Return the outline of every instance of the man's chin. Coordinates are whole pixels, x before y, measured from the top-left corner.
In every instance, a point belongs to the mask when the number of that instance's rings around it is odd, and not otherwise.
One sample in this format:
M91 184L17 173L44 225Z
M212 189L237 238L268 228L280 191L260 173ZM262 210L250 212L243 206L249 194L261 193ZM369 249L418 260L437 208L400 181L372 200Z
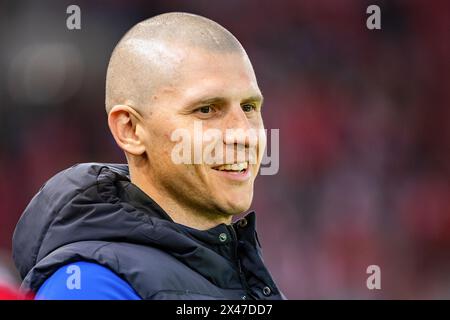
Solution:
M231 198L227 199L226 204L222 205L222 212L224 212L229 215L233 215L232 216L241 214L249 210L249 209L251 205L252 199L242 199L230 197Z

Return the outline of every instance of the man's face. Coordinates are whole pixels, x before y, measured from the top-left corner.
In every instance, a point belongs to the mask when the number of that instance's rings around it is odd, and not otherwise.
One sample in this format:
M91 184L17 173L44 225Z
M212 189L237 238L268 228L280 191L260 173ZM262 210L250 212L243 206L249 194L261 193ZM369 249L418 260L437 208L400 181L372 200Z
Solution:
M256 146L252 148L245 139L231 139L226 134L227 129L240 129L246 132L251 129L259 131L264 129L261 111L262 97L252 68L247 56L241 53L221 53L191 48L185 52L170 83L159 88L151 98L144 116L144 126L146 151L149 161L148 178L163 196L168 197L182 206L201 213L229 215L242 213L250 207L253 195L253 184L258 171L265 145L265 140L260 142L257 134ZM187 163L175 164L173 157L173 151L178 142L171 139L173 133L178 129L184 129L190 133L192 149L196 143L204 152L208 144L211 150L211 141L201 141L201 136L194 134L194 127L200 124L204 132L209 129L219 129L223 136L216 141L215 147L223 150L224 157L215 163L203 163L199 164ZM236 154L237 147L246 151L246 160L238 161ZM248 154L255 155L249 163ZM235 164L235 166L221 166L221 164ZM231 159L224 159L227 152ZM191 149L192 157L195 152Z

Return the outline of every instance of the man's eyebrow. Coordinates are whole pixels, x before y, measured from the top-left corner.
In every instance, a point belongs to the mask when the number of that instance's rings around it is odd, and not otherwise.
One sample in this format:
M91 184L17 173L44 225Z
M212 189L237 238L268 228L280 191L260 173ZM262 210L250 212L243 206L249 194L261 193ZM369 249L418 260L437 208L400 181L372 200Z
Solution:
M262 104L264 100L264 97L260 94L252 96L251 96L247 98L243 99L241 103L256 102L260 102Z
M201 99L195 102L196 105L201 105L218 104L222 104L227 101L227 99L223 97L211 97L213 98L209 98Z
M225 104L229 99L222 97L218 96L220 97L214 97L201 99L194 102L193 105L200 105L221 104ZM241 99L241 103L256 102L260 102L262 105L263 100L263 96L259 94L258 94L246 98L242 100Z

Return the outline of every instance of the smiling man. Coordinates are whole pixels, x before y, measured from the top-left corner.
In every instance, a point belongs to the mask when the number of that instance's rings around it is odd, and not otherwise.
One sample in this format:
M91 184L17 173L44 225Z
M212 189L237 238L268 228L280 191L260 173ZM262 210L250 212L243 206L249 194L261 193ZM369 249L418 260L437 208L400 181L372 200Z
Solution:
M106 83L106 108L109 126L116 142L126 155L128 165L91 163L77 165L58 174L46 183L28 205L17 226L13 241L15 263L24 279L23 286L37 292L37 299L279 299L284 298L263 263L255 226L255 213L250 213L233 224L232 217L248 210L253 199L253 184L259 169L265 144L263 136L250 134L264 129L261 113L262 98L251 63L245 51L234 36L218 24L206 18L186 13L168 13L151 18L136 25L120 40L113 52L108 67ZM174 149L177 145L173 134L181 128L191 135L190 143L183 150L191 161L174 161ZM202 152L213 145L215 162L196 159L195 145L200 146ZM206 130L223 133L219 138L205 139L194 132L197 125ZM239 150L243 151L244 157L238 157ZM229 130L240 134L224 134Z

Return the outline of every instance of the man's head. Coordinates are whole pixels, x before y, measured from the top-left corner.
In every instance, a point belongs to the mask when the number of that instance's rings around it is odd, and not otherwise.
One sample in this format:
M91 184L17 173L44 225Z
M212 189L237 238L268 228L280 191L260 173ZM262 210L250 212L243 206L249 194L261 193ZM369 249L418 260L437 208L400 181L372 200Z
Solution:
M262 98L251 63L244 49L233 35L215 22L199 16L183 13L168 13L151 18L136 25L122 38L114 50L109 63L106 82L106 105L109 126L117 143L125 152L128 161L132 181L156 200L170 215L172 211L181 211L187 214L209 217L213 221L225 221L233 215L246 211L250 206L253 194L253 183L258 171L264 147L261 143L252 148L246 135L233 139L225 133L227 129L260 130L264 128L260 111ZM232 160L223 158L215 163L176 163L173 158L173 150L177 143L171 136L178 129L185 129L192 134L191 147L200 142L201 149L205 149L212 142L198 141L193 128L200 123L203 129L217 129L223 132L223 137L215 141L217 147L226 153L241 148L249 153L256 149L257 161L252 163L242 172L237 172L235 167L218 165L236 163L237 159L234 154Z

